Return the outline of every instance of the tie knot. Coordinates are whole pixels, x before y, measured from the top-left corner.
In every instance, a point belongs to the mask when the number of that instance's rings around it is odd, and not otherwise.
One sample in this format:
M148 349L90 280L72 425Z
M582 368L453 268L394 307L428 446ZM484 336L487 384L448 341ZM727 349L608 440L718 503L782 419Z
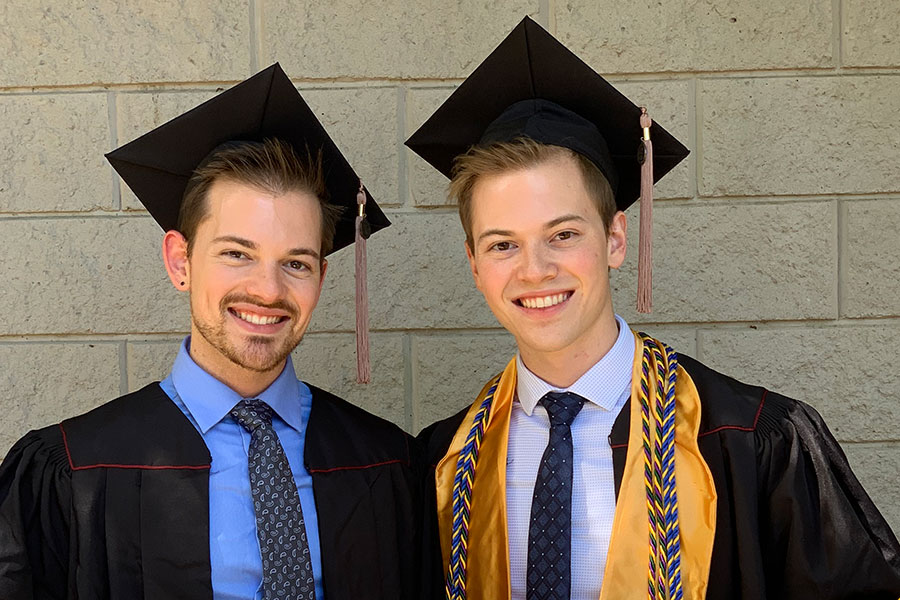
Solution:
M258 428L264 426L270 427L272 422L273 412L269 406L260 400L256 399L249 399L240 401L230 412L231 416L243 427L252 434Z
M538 401L547 411L550 419L551 427L559 425L570 426L584 405L585 398L570 392L548 392Z

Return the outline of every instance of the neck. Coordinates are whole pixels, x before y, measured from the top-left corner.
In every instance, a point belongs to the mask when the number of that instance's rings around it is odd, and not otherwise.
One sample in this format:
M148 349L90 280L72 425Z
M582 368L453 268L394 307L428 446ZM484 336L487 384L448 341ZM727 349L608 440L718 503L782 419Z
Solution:
M282 361L273 369L265 371L257 371L243 367L235 363L215 349L202 342L202 337L198 333L191 336L190 355L193 361L205 371L226 385L244 398L256 397L269 387L280 375L286 363L286 359Z
M567 388L573 384L611 350L619 336L618 324L612 312L597 334L589 336L581 343L553 352L536 351L519 346L519 351L523 362L530 371L551 385L558 388Z

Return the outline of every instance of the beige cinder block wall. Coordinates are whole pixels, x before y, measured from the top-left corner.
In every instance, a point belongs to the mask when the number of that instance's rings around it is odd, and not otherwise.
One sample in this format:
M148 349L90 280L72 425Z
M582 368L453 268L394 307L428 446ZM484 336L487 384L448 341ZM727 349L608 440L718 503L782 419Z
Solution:
M278 0L227 0L180 3L101 0L79 8L62 1L9 0L0 5L0 235L4 245L0 271L0 456L27 429L51 423L166 375L179 339L188 328L187 302L169 286L159 258L160 231L102 159L103 153L277 60L281 62L396 224L370 241L374 376L368 388L354 384L352 254L334 256L318 312L294 360L300 374L414 431L468 403L486 378L505 364L515 346L486 309L469 278L455 208L444 203L444 181L402 147L402 142L526 13L545 26L688 144L692 156L659 186L656 214L655 311L649 318L634 312L635 252L614 279L616 308L632 323L721 370L806 400L822 411L862 479L895 528L900 530L900 350L900 242L895 230L900 223L900 15L895 0L826 0L629 3L592 0L309 2Z

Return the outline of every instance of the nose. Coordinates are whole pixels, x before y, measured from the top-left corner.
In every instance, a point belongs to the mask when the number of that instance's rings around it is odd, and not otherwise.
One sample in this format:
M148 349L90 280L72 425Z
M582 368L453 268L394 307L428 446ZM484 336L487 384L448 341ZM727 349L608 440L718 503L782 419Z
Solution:
M558 269L550 250L541 244L531 244L523 246L520 253L519 276L521 280L530 283L538 283L552 279L557 275Z
M284 290L284 283L282 279L282 273L279 265L273 264L259 263L250 274L246 282L246 292L260 301L266 304L271 304L283 298Z

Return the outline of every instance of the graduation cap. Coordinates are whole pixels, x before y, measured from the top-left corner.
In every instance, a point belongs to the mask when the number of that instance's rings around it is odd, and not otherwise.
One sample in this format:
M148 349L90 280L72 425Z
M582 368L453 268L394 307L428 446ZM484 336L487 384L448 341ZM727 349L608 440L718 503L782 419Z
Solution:
M275 138L293 145L300 156L305 156L307 147L314 155L320 148L330 203L345 208L337 225L332 252L353 243L359 184L359 178L277 62L255 75L155 129L107 154L106 158L164 230L175 229L182 200L189 180L197 167L207 159L212 151L225 142L242 141L260 142L268 138ZM365 215L372 233L391 224L366 189Z
M190 179L197 168L206 162L216 150L241 142L261 142L267 139L277 139L292 145L300 156L321 151L322 163L329 202L344 209L336 225L332 251L338 250L356 241L357 274L357 326L359 379L368 381L368 319L366 303L365 240L371 233L387 227L390 223L359 178L280 66L276 63L202 104L107 154L106 158L164 230L176 229L179 212Z
M641 197L641 229L639 272L638 311L650 312L650 216L653 185L688 155L687 148L608 82L529 17L525 17L499 45L407 141L406 145L447 177L451 177L454 160L474 146L526 137L541 143L566 147L586 157L604 174L613 191L617 208L623 211Z

